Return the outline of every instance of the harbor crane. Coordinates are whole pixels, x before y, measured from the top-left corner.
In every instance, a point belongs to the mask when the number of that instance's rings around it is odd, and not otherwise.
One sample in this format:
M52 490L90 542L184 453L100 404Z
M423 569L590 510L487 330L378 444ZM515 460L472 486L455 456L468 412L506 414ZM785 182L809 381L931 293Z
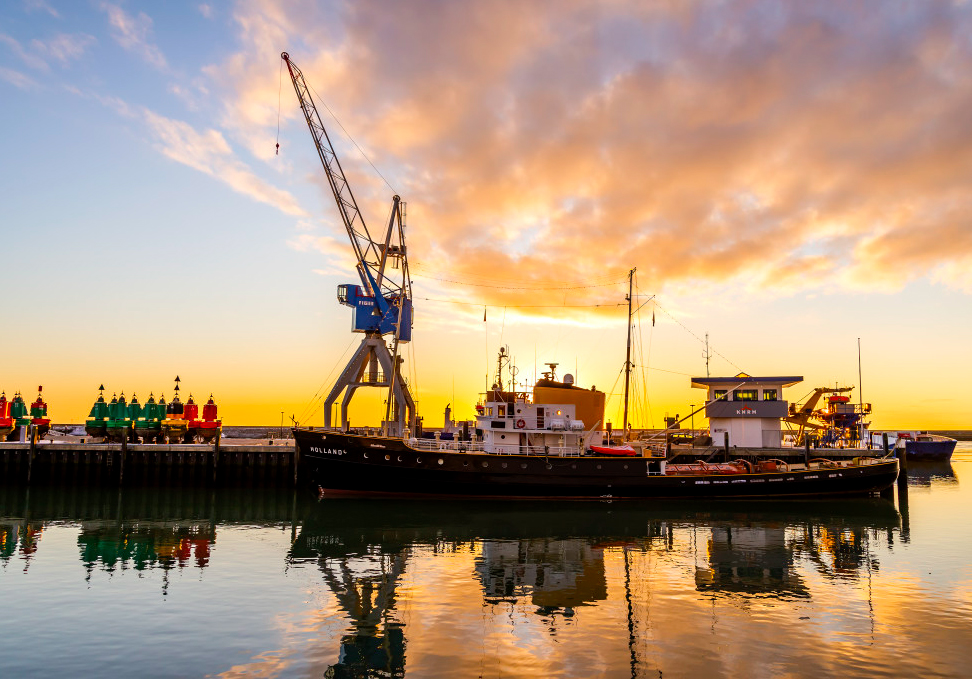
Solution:
M385 436L402 436L406 424L414 432L416 415L414 399L401 373L400 345L411 341L412 321L412 293L405 242L405 204L398 195L393 195L390 215L383 239L377 242L370 234L301 71L291 60L287 52L280 54L287 67L304 117L312 136L354 253L360 285L344 284L338 286L337 297L341 304L352 308L352 332L364 334L361 343L330 391L324 404L324 425L330 429L334 403L344 393L341 403L341 430L348 430L348 406L357 389L363 387L380 387L388 390L383 428ZM391 336L391 348L386 342L386 336Z

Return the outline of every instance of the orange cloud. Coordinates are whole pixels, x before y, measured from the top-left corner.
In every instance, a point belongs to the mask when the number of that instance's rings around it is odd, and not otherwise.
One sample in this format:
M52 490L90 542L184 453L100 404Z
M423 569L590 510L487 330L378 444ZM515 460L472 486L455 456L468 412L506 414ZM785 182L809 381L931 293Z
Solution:
M972 25L969 7L938 3L904 11L888 4L862 9L819 1L781 6L759 2L677 3L612 2L604 4L489 1L469 4L353 2L330 12L307 2L281 7L268 1L250 0L237 6L242 48L217 69L227 80L225 118L239 138L266 141L279 89L278 52L286 48L373 159L390 170L409 205L410 253L442 278L471 282L510 281L555 285L623 274L637 265L644 288L658 290L687 283L735 284L783 295L836 283L848 288L894 290L920 276L969 291L966 264L972 256L972 232L962 220L972 205L966 186L972 163L970 45L963 37ZM498 288L455 288L456 296L496 304L563 299L561 292L511 291ZM313 154L288 83L284 83L284 128L302 154ZM377 180L354 187L361 202L386 204L390 191ZM596 289L577 293L575 299L608 302Z

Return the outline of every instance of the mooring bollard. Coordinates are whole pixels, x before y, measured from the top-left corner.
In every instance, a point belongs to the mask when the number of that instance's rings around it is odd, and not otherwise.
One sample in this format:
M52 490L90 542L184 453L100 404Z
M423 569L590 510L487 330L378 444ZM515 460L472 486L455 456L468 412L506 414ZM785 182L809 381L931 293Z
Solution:
M32 473L32 465L35 454L36 446L36 430L34 424L30 424L28 428L29 440L29 451L28 460L27 481L29 485Z
M220 447L219 443L220 443L221 432L217 434L215 440L213 454L213 468L212 481L215 483L217 479L218 459L219 459Z

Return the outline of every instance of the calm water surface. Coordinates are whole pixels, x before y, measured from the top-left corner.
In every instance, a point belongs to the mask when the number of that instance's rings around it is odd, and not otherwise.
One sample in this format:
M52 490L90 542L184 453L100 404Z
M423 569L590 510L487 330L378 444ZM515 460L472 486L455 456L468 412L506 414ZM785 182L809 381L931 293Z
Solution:
M125 676L152 677L506 677L971 676L972 659L972 444L961 442L952 463L913 468L906 497L854 500L694 503L488 503L316 500L284 491L0 489L0 677Z

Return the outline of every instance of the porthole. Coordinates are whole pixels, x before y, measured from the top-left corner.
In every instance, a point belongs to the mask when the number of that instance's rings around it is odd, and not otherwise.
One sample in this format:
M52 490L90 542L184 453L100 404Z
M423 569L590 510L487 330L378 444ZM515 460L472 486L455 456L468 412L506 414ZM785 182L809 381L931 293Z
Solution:
M397 457L397 461L401 462L403 457L399 456Z
M577 467L577 465L576 464L572 464L571 467L572 469L576 469Z
M420 463L422 462L422 458L421 457L417 457L416 459L416 463Z
M628 469L628 465L627 464L623 465L623 467L626 471Z
M506 439L505 434L501 434L501 439L505 439L505 437Z
M367 453L363 453L363 455L364 459L368 459L368 455Z
M548 463L546 466L546 469L550 470L554 467Z
M482 467L484 468L488 467L488 462L484 461L483 463L482 461Z
M437 461L437 462L439 465L443 465L444 464L444 460L441 458L440 457Z
M505 462L503 462L501 466L505 469L506 467L507 469L507 463Z
M464 468L466 466L468 466L469 462L467 460L463 460L462 464L463 464Z
M526 469L527 468L527 464L525 463L521 463L521 465L520 465L522 469Z
M596 467L598 470L602 469L602 467L599 463Z
M390 461L391 458L389 454L388 456L386 453L385 458L386 461Z

